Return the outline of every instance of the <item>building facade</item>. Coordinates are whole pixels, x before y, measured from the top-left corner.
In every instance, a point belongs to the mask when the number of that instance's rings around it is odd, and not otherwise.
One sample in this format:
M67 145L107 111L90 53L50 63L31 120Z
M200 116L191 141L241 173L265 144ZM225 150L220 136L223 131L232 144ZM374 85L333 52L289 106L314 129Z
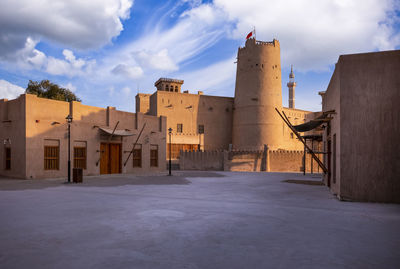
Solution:
M13 100L0 99L0 116L1 122L0 139L3 143L0 153L0 162L2 166L0 170L0 176L20 178L42 178L65 177L68 172L68 125L65 118L69 115L73 117L70 126L70 150L71 168L83 168L83 175L92 175L118 173L135 173L143 171L158 171L165 170L165 158L166 118L147 115L140 113L134 113L119 111L112 107L103 108L84 105L79 102L67 102L45 99L29 94L24 94ZM137 140L135 148L131 155L132 148ZM139 138L139 133L143 129Z
M326 153L325 164L328 168L328 172L324 177L325 183L339 199L346 200L385 202L400 202L400 109L398 104L400 100L400 51L391 51L346 55L340 56L327 89L323 96L323 111L334 111L332 118L326 126L323 139Z
M213 151L218 150L247 150L254 151L263 150L265 145L272 150L303 150L304 146L289 129L274 109L284 111L293 125L301 124L316 117L314 112L294 108L294 75L292 70L290 75L291 87L289 86L291 107L282 107L282 97L280 51L280 45L278 39L270 42L256 41L253 37L246 41L245 46L238 49L235 97L225 97L204 95L202 91L192 94L187 91L181 92L181 87L184 81L176 79L160 78L155 84L157 91L152 94L145 94L139 93L136 97L136 111L155 116L165 116L167 120L167 129L172 128L172 158L178 158L180 150L192 151L197 150ZM167 153L169 150L169 145L167 145Z

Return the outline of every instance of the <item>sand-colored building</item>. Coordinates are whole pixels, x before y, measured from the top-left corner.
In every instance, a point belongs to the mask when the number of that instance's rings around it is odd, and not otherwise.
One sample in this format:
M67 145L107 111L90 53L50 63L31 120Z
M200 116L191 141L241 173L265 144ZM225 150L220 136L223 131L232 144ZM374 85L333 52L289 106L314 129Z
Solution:
M73 118L70 128L70 150L71 168L83 168L83 175L92 175L116 173L135 173L143 171L158 171L165 170L166 117L157 117L140 113L134 113L119 111L112 107L103 108L84 105L79 102L67 102L45 99L29 94L24 94L13 100L0 99L0 140L3 144L0 150L0 175L9 177L22 178L43 178L66 177L68 172L68 125L65 118L69 115ZM137 139L138 139L134 152L130 154ZM145 127L138 140L139 134L145 123Z
M188 91L181 91L183 80L164 78L160 78L155 84L157 91L152 94L143 94L139 93L136 97L136 111L150 115L167 117L167 129L172 128L172 157L177 159L180 150L204 150L208 151L223 150L242 150L254 151L263 150L265 145L271 150L285 150L302 151L304 147L280 118L275 109L283 110L294 125L303 123L308 119L312 119L316 116L314 112L294 108L294 90L295 86L293 70L290 74L288 86L290 94L289 107L282 107L281 65L280 60L280 45L278 40L267 42L257 41L253 38L247 40L245 46L238 49L235 97L208 96L199 91L193 94ZM170 148L167 144L167 153Z
M328 168L328 172L324 177L324 181L339 198L345 200L350 200L384 202L400 202L400 110L399 106L400 96L400 50L391 51L345 55L340 56L327 89L323 96L323 111L335 110L331 120L327 125L324 132L324 146L326 153L325 164Z

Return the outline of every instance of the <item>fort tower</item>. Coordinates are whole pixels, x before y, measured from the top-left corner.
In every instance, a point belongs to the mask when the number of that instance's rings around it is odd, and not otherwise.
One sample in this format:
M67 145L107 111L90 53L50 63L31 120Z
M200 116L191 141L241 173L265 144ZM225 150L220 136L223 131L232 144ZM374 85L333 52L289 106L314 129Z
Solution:
M253 38L249 38L246 42L244 47L238 49L237 62L236 84L235 89L232 142L235 149L262 149L264 144L273 150L282 146L282 133L283 131L282 122L275 110L275 107L281 110L282 106L280 47L279 41L274 39L272 42L257 41Z

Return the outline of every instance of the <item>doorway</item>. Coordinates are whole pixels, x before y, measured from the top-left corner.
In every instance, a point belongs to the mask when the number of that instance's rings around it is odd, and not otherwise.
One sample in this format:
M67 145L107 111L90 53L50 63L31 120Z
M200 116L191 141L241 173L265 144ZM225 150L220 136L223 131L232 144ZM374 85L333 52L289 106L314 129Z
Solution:
M121 144L113 143L101 143L100 148L101 155L100 158L100 174L110 174L121 173Z
M328 146L328 152L327 156L328 167L327 166L328 171L327 176L328 174L327 179L327 186L330 187L331 185L331 158L332 160L331 151L332 153L331 146L332 148L331 144L331 140L329 139L327 144Z

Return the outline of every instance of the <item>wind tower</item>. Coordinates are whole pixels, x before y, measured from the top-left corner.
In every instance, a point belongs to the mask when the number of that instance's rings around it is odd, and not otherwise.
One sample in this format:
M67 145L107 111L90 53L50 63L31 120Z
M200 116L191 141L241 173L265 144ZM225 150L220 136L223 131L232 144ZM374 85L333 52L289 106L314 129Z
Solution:
M274 108L282 109L282 102L281 70L280 55L280 46L279 41L275 39L271 42L256 41L256 38L248 38L244 47L238 48L237 61L237 66L235 92L233 122L233 135L232 140L234 149L245 149L256 150L263 149L264 145L268 145L269 148L276 149L282 147L282 122Z
M295 91L296 83L294 80L295 77L293 71L293 65L291 65L291 71L289 75L289 81L287 84L287 86L289 90L289 108L295 108Z

